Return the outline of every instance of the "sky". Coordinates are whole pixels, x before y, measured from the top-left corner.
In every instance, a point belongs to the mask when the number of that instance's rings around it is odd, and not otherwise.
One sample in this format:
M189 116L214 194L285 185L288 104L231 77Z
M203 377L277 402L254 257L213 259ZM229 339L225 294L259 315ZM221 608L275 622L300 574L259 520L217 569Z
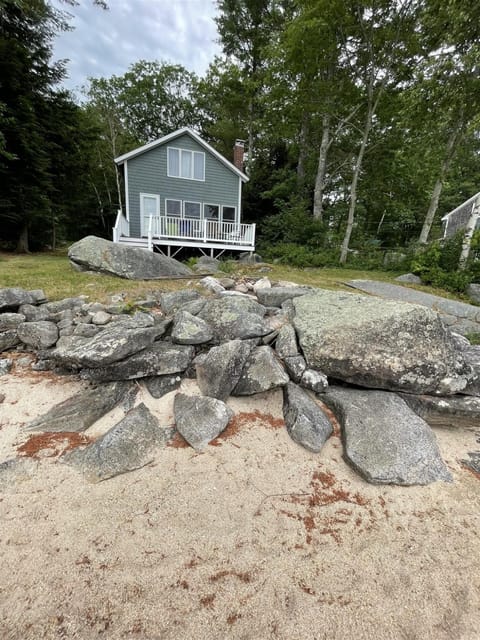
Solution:
M108 77L125 73L130 64L141 59L158 60L179 64L200 75L204 73L215 55L221 53L217 42L218 36L213 18L216 12L215 0L108 0L109 9L105 11L93 5L92 0L81 0L78 6L70 7L56 0L52 4L73 16L70 23L74 30L61 34L56 38L53 51L53 59L69 59L67 66L68 76L62 84L78 96L88 77Z

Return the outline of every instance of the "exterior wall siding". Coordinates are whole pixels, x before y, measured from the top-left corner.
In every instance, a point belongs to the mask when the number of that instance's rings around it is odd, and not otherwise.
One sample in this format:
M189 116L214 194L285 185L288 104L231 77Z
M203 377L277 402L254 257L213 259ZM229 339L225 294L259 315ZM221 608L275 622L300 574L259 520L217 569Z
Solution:
M163 145L152 149L138 156L128 160L128 166L130 233L132 237L141 237L140 202L140 193L160 195L160 214L165 216L165 199L199 202L203 204L217 204L221 206L231 206L236 208L237 221L241 221L238 209L239 177L230 170L188 135L184 134ZM167 150L168 146L195 151L202 151L205 155L205 181L191 180L167 176Z

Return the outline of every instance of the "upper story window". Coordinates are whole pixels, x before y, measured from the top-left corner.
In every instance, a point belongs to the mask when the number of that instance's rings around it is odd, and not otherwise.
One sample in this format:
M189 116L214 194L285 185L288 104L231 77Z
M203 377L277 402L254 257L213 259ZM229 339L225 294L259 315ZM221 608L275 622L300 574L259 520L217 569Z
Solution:
M172 147L168 147L167 152L167 175L170 177L175 177L194 180L205 181L205 154L202 152L191 151Z

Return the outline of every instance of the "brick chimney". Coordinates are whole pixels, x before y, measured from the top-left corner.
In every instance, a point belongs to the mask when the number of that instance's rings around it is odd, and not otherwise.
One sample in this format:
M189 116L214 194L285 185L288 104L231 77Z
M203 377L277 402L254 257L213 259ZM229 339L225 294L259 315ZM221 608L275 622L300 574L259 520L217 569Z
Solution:
M233 163L236 168L243 172L244 168L244 141L237 139L234 146L233 151Z

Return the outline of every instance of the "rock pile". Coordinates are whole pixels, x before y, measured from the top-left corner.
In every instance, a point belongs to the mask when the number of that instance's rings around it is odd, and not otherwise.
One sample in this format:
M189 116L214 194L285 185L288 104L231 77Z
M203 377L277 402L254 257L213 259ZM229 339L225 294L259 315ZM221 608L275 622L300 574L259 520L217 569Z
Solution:
M226 402L230 396L246 396L283 387L285 427L294 441L311 451L319 452L332 431L331 409L341 425L345 459L369 482L410 485L451 479L429 425L478 426L480 415L480 349L446 329L435 312L422 306L291 285L273 286L266 277L253 284L247 295L226 289L217 279L207 278L206 287L217 292L205 297L195 290L160 293L148 308L126 315L119 305L89 304L83 296L49 303L41 291L0 289L0 351L18 348L37 351L35 369L77 374L93 384L94 388L58 405L26 427L33 431L83 431L120 402L130 409L124 419L94 443L64 455L63 461L80 469L93 482L148 464L156 447L167 444L176 430L159 425L158 420L143 404L132 409L136 387L130 381L143 381L154 398L177 389L183 377L196 377L201 396L176 395L174 405L176 429L196 450L202 450L226 428L233 414ZM0 361L0 371L8 372L8 355ZM2 466L12 476L12 462Z

